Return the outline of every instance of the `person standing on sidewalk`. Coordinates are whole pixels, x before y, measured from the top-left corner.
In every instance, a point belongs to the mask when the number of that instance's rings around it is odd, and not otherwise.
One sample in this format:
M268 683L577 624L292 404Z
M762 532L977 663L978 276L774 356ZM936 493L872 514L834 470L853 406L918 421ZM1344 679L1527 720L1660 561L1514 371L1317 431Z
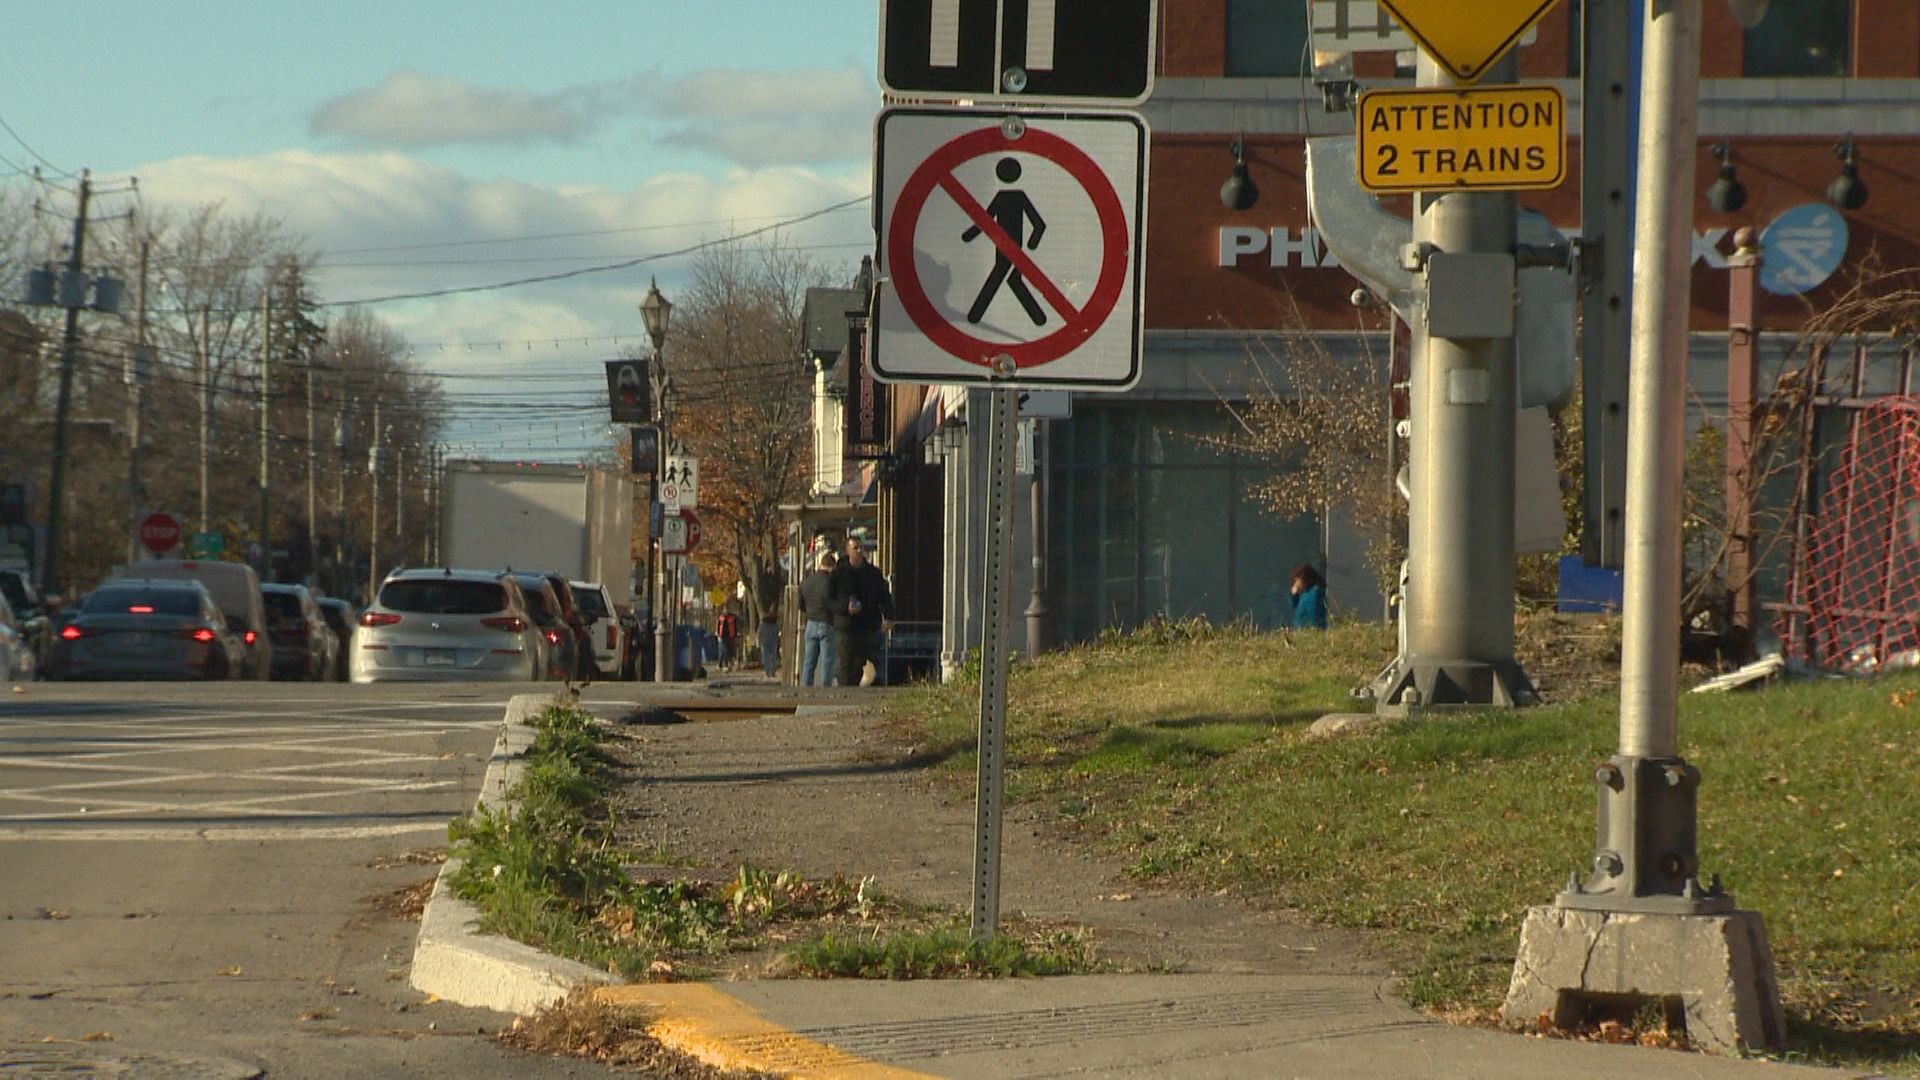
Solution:
M757 597L761 613L757 636L761 665L767 678L777 678L780 670L780 611L784 579L776 570L770 569L760 575L758 582Z
M806 575L799 586L799 597L805 623L799 677L801 686L828 686L834 684L837 656L833 610L830 603L831 575L837 561L831 550L823 550L818 559L817 568Z
M858 538L849 536L846 545L846 560L834 570L830 580L829 602L834 614L840 686L860 686L863 668L870 660L875 663L874 685L884 685L886 675L883 656L884 635L891 630L894 611L892 597L884 575L867 561L864 547Z

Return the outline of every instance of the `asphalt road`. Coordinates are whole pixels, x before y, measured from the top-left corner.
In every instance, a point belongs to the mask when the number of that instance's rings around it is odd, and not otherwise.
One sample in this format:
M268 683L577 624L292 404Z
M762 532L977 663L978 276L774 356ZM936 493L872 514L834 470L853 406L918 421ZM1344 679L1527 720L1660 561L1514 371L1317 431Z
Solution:
M417 923L392 915L388 898L435 875L448 821L472 806L510 693L538 687L359 687L331 684L41 684L0 688L0 1074L31 1067L136 1076L438 1077L603 1075L594 1064L526 1056L490 1039L506 1017L425 1000L405 983Z

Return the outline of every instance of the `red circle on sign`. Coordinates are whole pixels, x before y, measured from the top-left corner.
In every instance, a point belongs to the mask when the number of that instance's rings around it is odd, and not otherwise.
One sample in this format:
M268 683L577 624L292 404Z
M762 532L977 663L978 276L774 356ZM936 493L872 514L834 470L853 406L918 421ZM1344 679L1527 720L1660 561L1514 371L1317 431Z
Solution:
M938 148L911 174L898 195L887 237L888 272L893 278L902 307L928 340L962 361L987 367L998 354L1010 355L1018 368L1036 367L1060 358L1090 338L1113 310L1124 289L1130 252L1124 208L1100 166L1078 147L1054 134L1028 127L1019 139L1009 138L996 126L967 133ZM1098 218L1103 249L1100 272L1090 296L1078 312L1056 312L1065 322L1061 328L1034 341L1012 344L990 342L967 333L940 315L928 296L914 260L913 234L929 197L962 163L987 154L1023 152L1055 163L1077 181L1092 201Z
M139 527L139 537L143 546L157 555L164 555L178 545L181 533L181 527L176 519L165 513L153 513L141 520Z

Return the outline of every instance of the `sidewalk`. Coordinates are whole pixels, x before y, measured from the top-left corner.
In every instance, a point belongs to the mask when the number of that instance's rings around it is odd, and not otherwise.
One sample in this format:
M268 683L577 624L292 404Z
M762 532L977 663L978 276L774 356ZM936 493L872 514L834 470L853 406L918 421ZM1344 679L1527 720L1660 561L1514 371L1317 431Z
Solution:
M1092 926L1097 940L1152 973L986 981L767 980L608 987L603 997L648 1008L657 1037L711 1062L793 1076L875 1077L1346 1077L1531 1078L1546 1076L1661 1078L1841 1076L1847 1073L1666 1051L1526 1037L1432 1021L1391 995L1389 975L1345 933L1292 926L1217 898L1112 893L1107 871L1021 816L1006 828L1003 909ZM876 874L888 892L914 900L957 902L970 879L971 805L918 773L875 761L874 733L860 716L860 691L795 691L756 681L733 687L617 685L589 689L582 703L608 719L641 705L682 706L696 722L648 728L649 765L632 793L670 835L669 849L719 860L779 859L804 873ZM422 929L413 985L449 1000L511 1011L527 1011L594 973L532 952L504 959L498 941L476 950L451 899L438 890ZM512 751L504 734L481 797L494 796L511 782ZM517 698L507 726L531 703Z

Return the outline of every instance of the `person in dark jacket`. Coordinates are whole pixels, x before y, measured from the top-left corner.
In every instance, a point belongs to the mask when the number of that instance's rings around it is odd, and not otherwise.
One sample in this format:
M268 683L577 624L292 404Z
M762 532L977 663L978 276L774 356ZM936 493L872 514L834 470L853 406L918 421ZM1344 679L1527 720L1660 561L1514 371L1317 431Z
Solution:
M1290 588L1292 600L1292 626L1296 629L1327 629L1327 617L1324 578L1311 564L1301 563L1294 570Z
M839 665L839 683L843 686L859 686L864 666L871 660L875 663L874 685L883 685L885 680L883 653L886 632L891 629L894 611L892 597L884 575L867 561L864 547L857 537L849 537L846 544L846 559L834 570L830 579L829 604L833 612Z
M830 597L832 572L837 562L832 550L822 550L816 569L806 575L799 586L799 599L804 619L803 638L799 677L801 686L832 686L836 673L836 633Z

